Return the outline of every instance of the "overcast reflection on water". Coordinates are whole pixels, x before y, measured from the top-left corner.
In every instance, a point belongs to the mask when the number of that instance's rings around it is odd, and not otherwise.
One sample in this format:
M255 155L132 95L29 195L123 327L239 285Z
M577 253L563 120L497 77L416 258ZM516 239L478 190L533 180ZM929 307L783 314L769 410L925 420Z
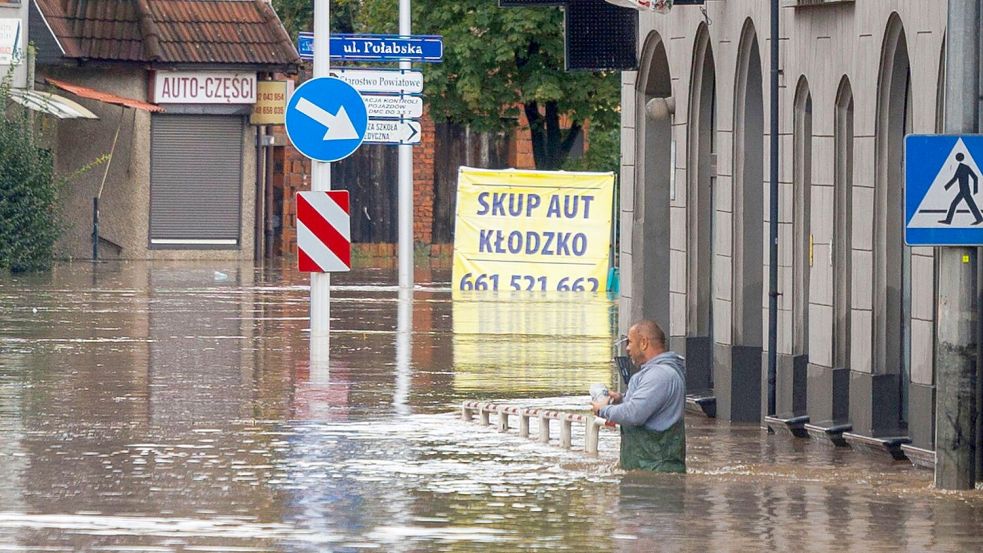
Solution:
M930 472L800 440L769 436L754 425L733 425L697 417L687 419L690 475L625 474L615 469L617 433L604 431L598 459L458 420L456 409L464 399L490 399L526 406L583 410L591 382L616 383L610 364L617 308L605 297L492 296L451 298L448 271L418 268L413 297L397 292L395 269L370 268L332 276L330 361L309 363L306 278L288 266L266 269L221 262L60 264L52 274L0 278L0 550L55 551L506 551L510 550L727 551L746 549L813 551L980 550L983 507L980 492L942 494L930 490Z

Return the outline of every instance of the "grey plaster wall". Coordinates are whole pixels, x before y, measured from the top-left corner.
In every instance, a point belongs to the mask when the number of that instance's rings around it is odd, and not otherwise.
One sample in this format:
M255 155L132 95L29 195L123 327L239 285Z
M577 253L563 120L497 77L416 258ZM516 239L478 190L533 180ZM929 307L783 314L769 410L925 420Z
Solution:
M834 284L833 241L835 122L837 92L844 77L850 81L854 100L854 128L851 261L852 267L850 370L896 372L898 367L880 367L873 361L875 321L885 318L876 306L883 305L888 291L875 278L875 258L888 244L878 243L875 212L884 178L878 171L877 145L879 82L885 36L892 16L903 25L911 68L911 132L936 132L939 72L945 23L945 2L918 0L859 0L796 8L783 1L781 26L780 85L780 180L779 353L792 354L793 257L809 253L794 244L793 160L794 98L798 81L805 76L812 99L812 160L809 229L813 241L812 262L808 267L809 363L832 368ZM655 35L665 43L670 65L672 93L676 107L671 135L678 148L674 163L676 190L671 205L670 237L646 233L645 237L670 250L671 283L669 324L671 336L687 335L687 307L692 302L683 283L688 272L686 197L687 156L686 151L695 36L700 25L707 25L716 68L716 177L714 193L714 266L695 269L713 273L714 342L734 345L734 325L739 324L734 313L734 233L734 183L735 88L741 32L749 18L757 32L764 80L765 129L764 182L760 183L764 218L768 218L768 118L770 61L769 2L707 0L705 18L699 7L677 6L667 15L641 13L639 43L649 48ZM934 260L931 248L913 248L911 254L910 355L911 382L930 385L933 380L934 322ZM637 151L637 112L626 107L622 113L622 233L628 232L635 207L629 200L648 159ZM628 278L623 281L622 316L632 313L631 304L647 291ZM636 73L628 72L623 77L623 107L636 105ZM767 325L767 230L765 226L762 308L762 319ZM635 263L629 240L622 239L622 267Z
M105 162L91 166L110 152L118 125L120 131L115 153L110 161L100 201L100 236L122 248L120 254L112 247L100 248L100 255L125 259L252 259L253 255L256 172L255 167L255 128L247 125L241 138L243 151L242 216L239 246L235 249L149 249L148 244L150 202L151 114L147 112L80 98L61 92L66 96L78 101L99 116L98 120L77 119L59 121L56 126L55 151L57 172L70 178L61 203L65 228L58 250L65 258L91 258L92 199L98 193L107 166ZM126 97L147 101L147 71L137 67L89 68L47 67L43 69L45 74L77 84Z

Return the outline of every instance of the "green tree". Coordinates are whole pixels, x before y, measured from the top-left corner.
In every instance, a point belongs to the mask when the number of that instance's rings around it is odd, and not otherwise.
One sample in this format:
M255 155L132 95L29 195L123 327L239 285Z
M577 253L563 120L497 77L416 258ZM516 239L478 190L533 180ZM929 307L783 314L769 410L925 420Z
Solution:
M26 110L14 108L0 116L0 269L16 272L49 269L53 261L54 247L61 228L57 210L59 189L63 181L55 176L53 158L50 152L40 144L40 137L34 132ZM0 106L7 107L9 103L9 79L5 79L0 86Z
M434 119L466 124L479 131L511 130L518 126L520 109L529 122L536 167L542 169L558 169L566 164L572 148L581 136L585 122L590 121L593 132L611 132L619 123L620 82L616 72L568 72L564 70L563 13L557 8L499 8L496 0L417 0L413 7L413 34L438 34L443 36L445 48L444 62L424 65L427 103ZM391 33L397 30L398 0L336 0L332 6L332 30L339 28L337 18L344 19L351 32ZM311 4L310 0L278 0L273 2L291 31L310 29L311 21L299 22Z

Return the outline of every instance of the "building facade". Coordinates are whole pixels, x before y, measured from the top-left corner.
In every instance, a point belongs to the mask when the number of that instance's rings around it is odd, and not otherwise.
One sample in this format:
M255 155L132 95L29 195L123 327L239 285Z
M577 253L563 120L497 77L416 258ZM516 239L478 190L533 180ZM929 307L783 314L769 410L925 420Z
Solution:
M936 260L932 249L903 246L903 139L907 133L935 133L941 129L946 3L917 0L784 0L781 8L779 76L780 88L779 306L777 408L778 418L808 417L810 433L897 445L909 439L916 448L934 449L934 325ZM622 102L622 327L643 316L667 322L673 348L687 355L689 393L715 398L717 416L732 421L762 421L767 405L770 46L770 3L745 0L708 0L705 6L675 6L668 15L641 14L639 37L639 71L624 73Z
M51 141L57 172L70 178L61 205L65 229L58 251L68 258L92 258L95 234L99 258L142 259L254 259L256 242L261 238L264 185L262 127L248 123L257 95L258 83L280 72L296 72L300 60L291 40L270 5L263 1L206 0L31 0L27 27L37 51L33 86L69 93L99 119L41 120ZM98 233L94 233L94 199L98 199Z

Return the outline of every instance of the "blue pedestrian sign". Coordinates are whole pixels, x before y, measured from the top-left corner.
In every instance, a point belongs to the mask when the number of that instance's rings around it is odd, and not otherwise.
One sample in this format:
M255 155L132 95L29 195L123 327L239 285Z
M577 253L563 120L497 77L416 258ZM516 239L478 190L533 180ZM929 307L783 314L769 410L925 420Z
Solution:
M333 77L320 77L305 82L296 89L287 105L285 120L286 131L291 141L300 153L313 160L324 162L338 161L352 154L364 140L368 124L367 108L361 95L348 83Z
M983 174L977 161L983 161L983 135L908 135L905 140L905 243L912 246L944 246L949 245L972 246L983 245Z
M421 62L442 62L443 50L442 36L436 35L388 35L366 34L330 34L330 58L340 60L356 60L381 62L398 61ZM297 48L302 59L312 60L314 56L313 33L301 32L298 37Z

